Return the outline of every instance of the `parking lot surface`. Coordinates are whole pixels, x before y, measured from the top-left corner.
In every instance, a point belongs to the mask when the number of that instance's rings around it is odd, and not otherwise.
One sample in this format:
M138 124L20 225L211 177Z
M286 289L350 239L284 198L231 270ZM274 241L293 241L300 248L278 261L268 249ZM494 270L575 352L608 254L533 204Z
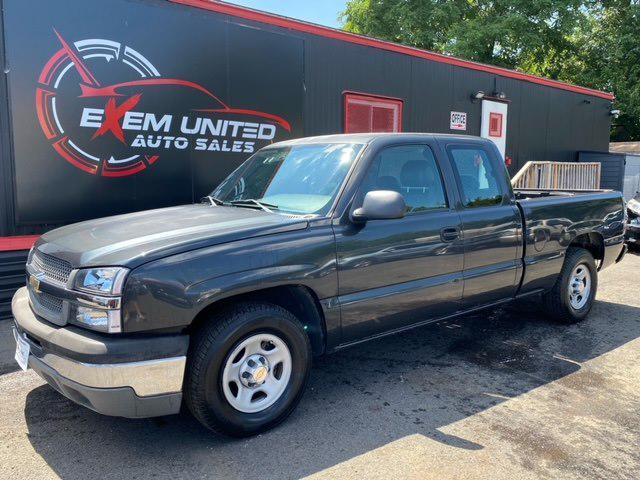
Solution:
M235 440L212 436L187 414L146 420L133 420L105 417L73 404L46 385L33 371L21 372L14 363L9 321L0 321L0 479L245 478L393 478L397 479L564 478L638 479L640 474L640 256L628 255L623 262L601 273L598 299L587 322L567 327L550 322L537 310L535 300L436 324L361 345L317 361L312 372L309 388L296 412L276 430L249 439Z

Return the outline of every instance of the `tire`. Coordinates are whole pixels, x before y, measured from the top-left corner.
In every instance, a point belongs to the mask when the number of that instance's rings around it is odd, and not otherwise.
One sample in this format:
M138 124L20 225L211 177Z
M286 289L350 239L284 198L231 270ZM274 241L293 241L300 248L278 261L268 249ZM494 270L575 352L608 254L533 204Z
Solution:
M198 421L216 433L236 437L251 436L272 428L288 417L300 401L306 385L311 365L312 355L309 339L301 324L293 314L279 306L263 303L241 303L214 315L193 336L187 363L184 389L186 405ZM272 350L262 350L272 345ZM274 365L268 363L272 357ZM265 369L268 374L263 378Z
M580 322L586 318L591 309L596 295L598 283L597 270L594 258L590 252L582 248L571 247L567 250L563 266L554 286L551 290L543 294L543 305L547 314L555 320L561 323L570 324ZM581 273L579 266L585 270L590 283L587 292L584 280L578 283L576 288L580 289L579 283L583 283L584 295L570 295L569 289L574 279L579 277ZM577 272L577 276L573 275Z

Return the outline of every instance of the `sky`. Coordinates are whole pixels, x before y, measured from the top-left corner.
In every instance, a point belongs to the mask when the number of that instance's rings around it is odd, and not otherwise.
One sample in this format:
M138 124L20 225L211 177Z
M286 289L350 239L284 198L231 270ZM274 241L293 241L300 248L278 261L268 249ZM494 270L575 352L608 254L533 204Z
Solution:
M265 11L335 28L339 27L338 15L345 9L346 0L226 0L227 2L259 10Z

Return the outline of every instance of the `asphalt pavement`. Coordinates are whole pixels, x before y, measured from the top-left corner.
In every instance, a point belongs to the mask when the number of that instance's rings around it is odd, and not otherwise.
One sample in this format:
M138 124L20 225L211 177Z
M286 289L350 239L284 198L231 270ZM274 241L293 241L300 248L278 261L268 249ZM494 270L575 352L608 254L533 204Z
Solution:
M125 479L170 478L270 479L275 478L366 479L529 479L561 478L640 479L640 256L628 255L622 263L601 273L598 299L587 322L569 327L549 322L531 301L436 324L357 346L315 362L308 390L296 412L276 430L249 439L233 440L212 435L187 414L153 419L137 420L104 417L70 402L46 385L33 371L20 372L12 359L14 348L8 321L0 321L0 479Z

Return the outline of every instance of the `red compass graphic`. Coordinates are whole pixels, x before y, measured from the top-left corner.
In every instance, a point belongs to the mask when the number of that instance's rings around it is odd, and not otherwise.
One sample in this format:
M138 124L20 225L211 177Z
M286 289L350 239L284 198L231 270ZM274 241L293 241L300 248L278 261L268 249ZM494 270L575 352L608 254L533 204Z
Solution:
M212 114L230 114L255 117L263 121L268 121L290 132L291 125L279 116L254 110L231 108L207 89L196 83L185 80L163 77L151 62L136 50L119 42L103 39L85 39L70 44L56 31L61 47L46 63L39 77L36 92L36 107L38 120L45 135L57 153L71 164L89 174L107 177L121 177L133 175L146 169L159 160L159 155L152 150L142 154L140 148L131 148L122 127L124 117L147 97L157 104L163 105L163 88L181 89L199 97L198 102L202 106L188 110ZM97 129L79 128L80 120L87 110L100 113L101 123Z

